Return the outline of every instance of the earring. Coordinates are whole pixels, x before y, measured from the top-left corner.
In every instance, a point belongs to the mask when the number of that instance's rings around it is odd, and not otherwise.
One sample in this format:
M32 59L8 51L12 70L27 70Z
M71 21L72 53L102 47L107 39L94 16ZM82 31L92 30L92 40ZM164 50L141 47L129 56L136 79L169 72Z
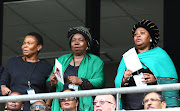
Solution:
M39 52L39 49L38 50Z
M88 50L88 47L85 49Z
M152 42L152 39L150 39L150 42Z

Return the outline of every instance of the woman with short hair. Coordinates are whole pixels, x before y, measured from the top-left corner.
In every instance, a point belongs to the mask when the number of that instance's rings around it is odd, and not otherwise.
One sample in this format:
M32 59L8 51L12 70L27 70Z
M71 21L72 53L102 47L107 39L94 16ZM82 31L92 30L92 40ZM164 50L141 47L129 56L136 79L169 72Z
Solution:
M43 39L41 35L35 32L30 32L32 33L28 33L25 37L21 48L22 50L23 56L19 56L13 57L9 59L2 75L1 80L1 91L3 96L10 94L12 92L18 92L21 94L26 94L29 92L27 91L32 91L35 93L44 93L49 92L48 86L46 85L46 81L52 69L52 68L48 63L43 60L38 59L38 57L37 57L43 46ZM24 105L24 111L29 111L30 103L29 101L26 101Z

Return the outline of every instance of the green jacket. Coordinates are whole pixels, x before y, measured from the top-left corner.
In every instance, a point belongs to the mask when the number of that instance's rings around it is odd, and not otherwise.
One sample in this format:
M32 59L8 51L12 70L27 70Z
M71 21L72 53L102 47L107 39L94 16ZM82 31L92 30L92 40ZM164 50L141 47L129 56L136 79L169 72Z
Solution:
M104 64L102 60L98 57L92 54L88 53L87 53L81 63L78 70L78 77L81 78L88 79L90 82L94 87L95 88L104 88L105 84L104 73L103 68L104 70ZM83 111L89 111L93 110L93 106L92 101L93 103L93 99L90 95L90 97L80 97L79 100L79 108ZM58 60L62 65L62 70L63 74L73 58L73 54L67 54L58 58ZM59 101L58 99L54 99L52 105L52 111L60 111L61 109L59 105ZM56 92L61 92L63 89L63 84L58 81L58 83L56 85ZM48 79L47 81L50 81L50 75ZM53 68L53 72L55 67L55 65ZM81 90L80 86L79 89L80 90Z

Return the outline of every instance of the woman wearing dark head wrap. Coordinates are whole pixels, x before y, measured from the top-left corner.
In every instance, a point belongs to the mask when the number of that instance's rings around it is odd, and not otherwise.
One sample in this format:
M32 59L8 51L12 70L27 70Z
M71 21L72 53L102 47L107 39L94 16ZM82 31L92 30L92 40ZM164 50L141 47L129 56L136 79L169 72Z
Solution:
M68 32L68 37L70 45L71 48L73 53L64 55L58 58L58 60L62 65L63 74L65 83L64 84L64 85L58 81L57 80L55 76L53 71L49 79L50 82L52 87L55 86L56 88L56 92L60 92L64 89L68 89L74 87L75 89L78 88L78 90L87 90L95 88L102 88L105 86L103 69L104 65L103 61L98 57L92 54L86 52L87 50L91 48L92 41L91 34L90 34L88 29L84 27L80 26L81 27L75 27L71 28ZM79 108L83 111L87 110L88 111L93 110L93 103L92 105L93 100L92 97L80 97L79 100ZM53 102L52 107L52 111L59 111L60 109L59 103L58 99L54 99Z
M118 72L115 81L115 86L118 87L123 87L136 86L135 81L134 83L133 75L136 75L142 72L145 80L143 82L149 85L163 84L176 83L178 78L176 70L173 63L171 59L165 51L161 48L157 46L157 44L159 40L159 32L158 28L154 23L149 20L142 20L135 24L132 30L132 32L137 53L143 67L143 68L134 73L133 74L131 70L127 69L123 58L122 59L118 69ZM144 95L143 93L140 93L136 94L126 94L122 95L122 105L121 105L124 109L129 110L134 110L143 109L142 102ZM179 99L178 91L165 91L163 92L166 98L167 106L170 107L174 107L179 106L179 104L178 97Z

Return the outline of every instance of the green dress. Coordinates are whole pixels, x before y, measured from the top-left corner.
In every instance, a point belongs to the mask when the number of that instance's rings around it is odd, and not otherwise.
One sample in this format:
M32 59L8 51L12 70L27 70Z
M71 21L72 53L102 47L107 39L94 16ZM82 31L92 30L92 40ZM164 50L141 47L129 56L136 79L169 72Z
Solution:
M105 84L104 73L103 68L104 70L104 64L102 60L98 57L92 54L88 53L87 52L81 63L78 70L78 77L81 78L88 79L89 82L97 89L104 88ZM90 95L90 97L80 97L79 100L79 109L81 109L83 111L93 111L93 106L92 101L93 103L93 99ZM58 58L58 60L62 65L62 70L63 74L73 58L73 54L67 54ZM57 99L53 99L52 106L52 111L61 111L61 109L59 105L59 100ZM60 92L64 89L63 84L58 81L56 85L56 92ZM47 81L50 81L50 75L48 79ZM53 72L55 67L55 65L53 68ZM78 89L81 90L80 86Z

